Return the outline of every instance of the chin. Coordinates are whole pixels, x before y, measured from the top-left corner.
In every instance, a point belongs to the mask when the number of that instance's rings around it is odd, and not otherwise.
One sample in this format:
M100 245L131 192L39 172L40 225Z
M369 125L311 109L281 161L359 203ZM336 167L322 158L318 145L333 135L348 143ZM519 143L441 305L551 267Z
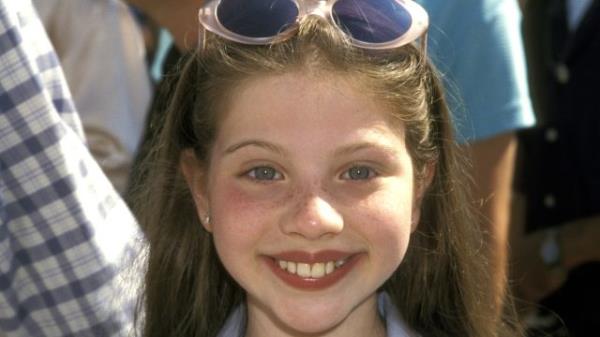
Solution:
M333 306L325 308L300 306L287 306L288 310L283 311L279 311L277 319L280 323L283 329L310 335L312 334L317 335L334 329L342 323L350 314L346 312L341 308Z
M295 332L303 335L319 335L335 329L343 320L343 319L336 320L335 318L331 317L319 317L315 319L312 315L304 315L300 314L297 316L304 316L302 317L295 317L290 320L281 320L282 328L285 331Z

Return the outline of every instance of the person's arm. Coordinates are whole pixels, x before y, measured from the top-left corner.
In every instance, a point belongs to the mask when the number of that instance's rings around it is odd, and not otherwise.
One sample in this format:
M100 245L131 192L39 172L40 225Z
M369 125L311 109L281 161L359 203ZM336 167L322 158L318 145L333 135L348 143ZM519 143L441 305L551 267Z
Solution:
M507 236L509 225L510 199L516 150L515 131L531 126L534 120L529 98L520 28L520 12L516 1L466 0L459 5L452 2L437 0L421 0L427 7L431 20L428 49L432 58L445 77L447 96L451 110L454 114L459 142L472 154L474 189L475 202L480 204L482 230L488 232L488 246L481 247L489 254L491 276L497 286L495 296L498 300L496 311L501 314L506 282Z
M511 196L517 141L515 134L511 132L498 135L488 139L473 142L465 146L472 159L472 174L474 182L473 195L476 203L479 207L482 217L481 222L482 228L487 234L489 256L493 279L496 285L499 309L502 305L502 300L505 293L505 283L507 271L507 244L510 222Z
M136 7L142 11L159 25L167 29L173 37L176 46L182 51L196 47L198 39L198 30L199 26L198 17L198 12L203 0L127 0L127 2Z
M525 233L525 198L516 192L510 238L511 246L512 275L515 281L514 286L515 292L526 306L530 303L535 303L552 293L563 285L570 271L586 263L600 261L600 216L594 216L573 220L556 227L536 231L529 233ZM554 235L558 247L558 265L547 266L542 259L541 255L542 246L549 235ZM552 230L555 234L550 234Z
M141 236L134 218L91 156L84 142L82 129L57 58L31 2L0 0L0 57L0 331L5 337L38 336L128 336L133 328L132 311L138 295L135 290L139 284L123 282L130 260L137 255L137 241ZM130 282L135 280L142 274L134 273Z

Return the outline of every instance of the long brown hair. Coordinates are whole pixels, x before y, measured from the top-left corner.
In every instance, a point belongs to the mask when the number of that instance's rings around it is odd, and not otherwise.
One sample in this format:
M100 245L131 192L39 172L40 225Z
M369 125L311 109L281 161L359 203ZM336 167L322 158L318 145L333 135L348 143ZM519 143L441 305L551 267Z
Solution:
M508 326L499 322L493 308L492 285L483 252L483 242L466 191L465 174L453 138L452 126L439 79L421 48L411 45L388 51L368 51L352 47L336 29L319 19L310 17L300 23L295 34L285 41L266 46L249 46L232 43L210 34L205 37L203 48L184 56L167 110L156 124L161 127L143 164L145 174L133 192L134 210L146 234L149 244L144 294L141 304L143 336L216 336L231 311L244 301L244 292L227 273L219 261L210 234L203 229L179 167L181 152L192 148L201 164L208 165L211 147L219 125L219 118L236 86L248 79L294 71L310 71L350 75L369 94L393 109L392 122L401 121L406 127L406 142L416 169L415 180L420 183L427 165L435 165L435 175L424 199L421 221L412 237L406 257L396 272L383 286L409 325L424 336L515 336Z

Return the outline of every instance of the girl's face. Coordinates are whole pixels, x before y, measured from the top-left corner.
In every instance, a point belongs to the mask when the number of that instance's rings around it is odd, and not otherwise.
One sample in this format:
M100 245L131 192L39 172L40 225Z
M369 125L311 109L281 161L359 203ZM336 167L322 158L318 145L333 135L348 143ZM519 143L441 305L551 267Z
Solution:
M369 336L382 327L377 314L376 291L399 266L407 249L410 235L418 221L418 210L423 188L413 186L413 165L404 140L404 129L387 123L388 110L360 90L356 84L339 75L323 74L317 76L295 72L253 80L234 92L217 135L208 172L203 172L189 160L183 160L183 170L194 194L199 214L203 220L210 213L210 223L205 226L213 235L217 251L226 269L247 293L248 319L248 336L278 336L301 332L353 336Z

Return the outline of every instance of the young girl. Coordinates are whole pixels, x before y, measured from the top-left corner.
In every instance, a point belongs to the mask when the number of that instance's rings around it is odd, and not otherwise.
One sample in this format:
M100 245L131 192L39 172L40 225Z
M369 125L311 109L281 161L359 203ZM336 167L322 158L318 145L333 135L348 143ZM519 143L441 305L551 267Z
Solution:
M427 14L412 1L396 0L350 1L293 1L223 0L206 2L200 12L202 39L199 50L186 56L169 107L145 164L148 174L141 179L135 210L149 240L149 249L142 323L144 336L363 336L515 336L496 319L487 271L480 253L482 241L468 203L449 118L438 78L426 58L424 47L411 44L427 29Z

